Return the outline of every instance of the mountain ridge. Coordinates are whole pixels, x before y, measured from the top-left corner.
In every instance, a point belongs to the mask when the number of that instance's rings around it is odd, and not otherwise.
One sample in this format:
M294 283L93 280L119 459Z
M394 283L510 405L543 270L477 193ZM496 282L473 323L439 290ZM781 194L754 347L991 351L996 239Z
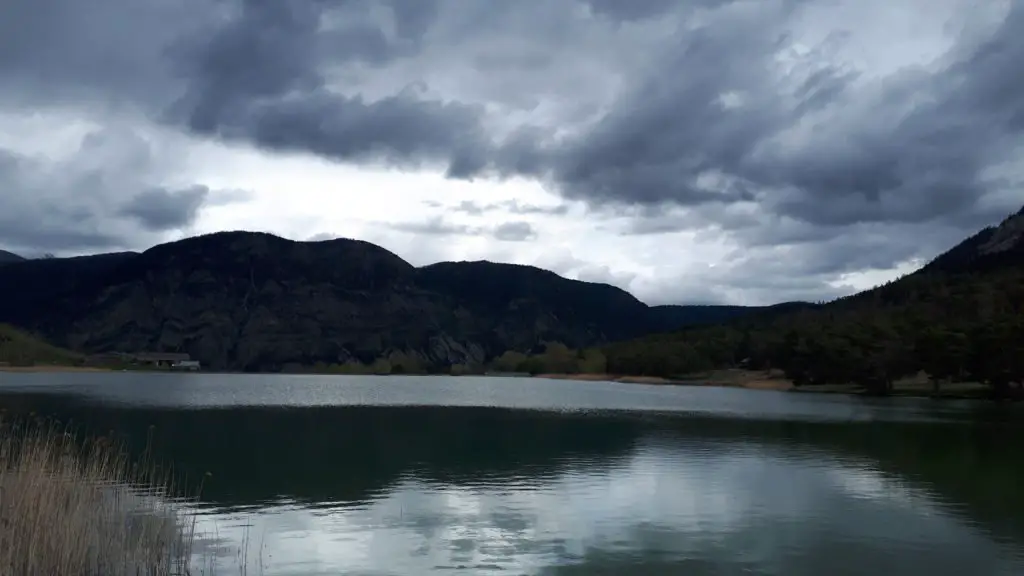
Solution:
M581 348L693 323L715 321L741 311L734 307L704 307L690 319L680 310L667 326L657 311L618 287L563 278L553 272L530 266L485 262L444 262L416 268L390 251L365 241L345 239L301 242L261 233L235 231L213 233L158 245L144 251L18 262L0 269L0 320L45 336L56 344L82 352L184 351L217 369L276 370L298 365L370 362L397 354L428 366L479 364L507 350L533 350L550 340Z
M674 333L786 324L800 318L917 298L940 278L979 275L1024 263L1024 209L996 226L985 228L901 279L825 304L790 302L765 307L660 305L651 307L616 286L569 279L538 267L482 261L441 262L417 268L387 249L361 240L341 239L301 242L259 232L217 232L158 245L145 251L20 261L0 267L0 320L48 338L53 343L80 352L184 351L216 369L269 371L309 365L387 362L409 364L400 370L444 369L457 364L479 366L506 351L536 352L552 341L577 349L633 342L672 341ZM736 356L730 352L704 364L720 364ZM609 369L621 359L609 353Z

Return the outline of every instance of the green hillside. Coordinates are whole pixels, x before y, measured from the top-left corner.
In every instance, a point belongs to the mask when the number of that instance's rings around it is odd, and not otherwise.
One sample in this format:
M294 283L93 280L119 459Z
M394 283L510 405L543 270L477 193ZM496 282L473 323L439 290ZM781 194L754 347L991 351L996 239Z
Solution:
M57 365L61 366L78 365L82 363L82 356L73 352L59 348L8 325L0 324L0 366L16 366Z

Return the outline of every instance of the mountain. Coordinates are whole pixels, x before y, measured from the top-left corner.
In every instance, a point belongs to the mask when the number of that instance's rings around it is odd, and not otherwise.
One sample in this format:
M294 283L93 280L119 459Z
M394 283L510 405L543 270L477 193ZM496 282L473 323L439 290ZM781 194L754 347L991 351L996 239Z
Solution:
M610 372L635 375L674 376L736 366L781 369L795 384L856 383L875 393L887 393L896 379L925 371L937 385L944 380L966 380L991 384L994 392L1004 397L1013 382L1024 388L1024 209L997 225L981 230L911 274L869 290L821 305L794 303L748 312L719 325L697 327L610 344L602 349Z
M11 263L23 261L26 259L16 254L2 250L0 250L0 266Z
M743 308L730 307L648 307L627 292L608 285L570 280L534 267L483 262L449 262L416 268L387 250L366 242L343 239L318 242L296 242L261 233L224 232L163 244L141 253L124 253L19 262L0 268L0 319L47 337L55 344L83 352L186 352L214 369L275 370L297 365L367 363L385 358L419 366L442 368L455 364L479 364L507 350L531 351L546 341L558 341L576 349L657 331L715 321L743 313Z

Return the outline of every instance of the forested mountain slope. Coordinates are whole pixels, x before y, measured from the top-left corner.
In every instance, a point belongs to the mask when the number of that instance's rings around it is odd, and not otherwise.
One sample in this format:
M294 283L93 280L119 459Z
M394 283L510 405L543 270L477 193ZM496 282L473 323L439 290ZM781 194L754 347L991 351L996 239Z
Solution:
M784 313L753 313L722 325L692 329L613 344L603 348L610 372L626 374L672 376L725 367L778 368L798 385L829 383L858 383L872 391L885 394L897 378L923 371L936 381L967 380L989 383L997 395L1004 395L1024 380L1024 209L996 226L984 229L938 257L918 271L874 289L820 306L800 306Z

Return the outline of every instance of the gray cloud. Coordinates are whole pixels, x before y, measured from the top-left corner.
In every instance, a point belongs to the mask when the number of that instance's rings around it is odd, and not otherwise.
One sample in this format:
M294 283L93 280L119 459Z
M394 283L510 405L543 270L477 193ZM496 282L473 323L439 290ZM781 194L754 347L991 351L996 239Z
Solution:
M536 238L537 234L532 225L527 222L516 221L503 223L492 227L488 226L474 226L450 222L442 216L435 216L420 222L381 223L381 225L393 230L410 234L429 236L488 236L500 241L511 242L520 242Z
M793 26L801 17L822 28L873 22L812 21L821 7L796 0L752 2L709 0L685 6L660 0L627 3L581 0L596 18L581 17L570 0L555 3L525 2L495 10L458 10L455 2L328 0L282 3L259 0L188 0L175 9L161 3L102 0L86 10L66 0L15 1L3 35L0 66L6 96L58 87L107 92L106 102L129 99L162 119L201 134L249 142L265 148L303 151L352 162L381 161L403 166L443 165L452 177L468 178L484 173L546 175L564 195L594 203L705 205L755 202L774 213L825 226L868 221L917 222L968 215L993 186L985 172L999 162L1012 160L1024 121L1022 81L1012 71L1024 52L1022 8L1014 2L991 33L964 31L944 59L930 68L910 68L869 85L854 70L832 63L833 51L849 36L841 28L807 53L794 50ZM633 41L646 30L665 40L648 65L620 72L630 88L620 91L597 122L573 136L554 137L552 129L522 126L505 138L487 130L490 120L483 104L444 98L422 81L444 63L424 59L442 46L457 47L506 30L529 33L517 23L528 15L544 17L561 28L533 27L531 42L597 44L596 33ZM359 70L387 70L411 61L425 66L423 75L382 76L392 88L370 97L343 84L347 74L359 81ZM524 64L493 51L464 55L472 62L488 64L468 84L495 83ZM553 57L534 61L527 67L544 71L535 81L554 81ZM630 28L605 28L600 19L629 24ZM830 127L810 133L800 127L811 122ZM675 35L654 34L667 26L679 27ZM777 55L787 53L792 65L781 66ZM98 36L109 40L101 46L86 44Z
M569 204L539 205L524 203L514 200L492 203L482 203L465 200L455 205L447 207L447 210L464 213L468 215L478 216L491 212L500 212L521 215L552 215L561 216L567 214L569 210ZM434 202L428 202L427 205L433 208L442 208L445 204Z
M78 146L64 157L31 156L0 148L0 218L0 246L25 253L53 252L63 254L97 251L143 248L163 238L162 233L187 228L210 199L225 203L244 196L238 191L217 192L200 185L171 190L157 185L153 181L162 179L164 170L148 140L128 129L108 128L87 133Z
M464 235L478 235L482 232L482 228L469 226L462 224L456 224L449 222L439 215L422 222L413 222L381 223L397 231L415 234L433 236Z
M809 69L788 80L793 89L780 84L772 60L784 44L793 7L765 1L756 8L735 5L681 39L654 74L625 94L603 120L568 147L553 169L566 194L591 201L699 206L714 203L756 202L763 210L823 226L839 226L868 221L915 222L969 218L973 226L979 201L992 191L984 171L1017 155L1024 115L1024 80L1010 72L1015 61L1024 56L1024 8L1015 2L1000 26L988 37L979 40L964 35L934 71L915 69L900 71L871 89L852 89L858 74L833 65L808 62ZM829 122L829 129L802 135L795 134L801 122ZM742 103L735 107L722 106L721 95L738 92ZM699 185L702 176L724 181L709 188Z
M533 227L530 223L520 221L518 222L509 222L496 226L493 231L493 236L496 240L511 242L518 242L531 240L537 237L537 234Z
M435 3L395 0L385 3L390 9L390 18L378 19L370 3L353 1L303 2L286 3L248 0L217 28L180 39L173 56L186 89L184 95L173 107L168 116L198 133L251 142L265 148L304 151L349 161L383 161L404 166L433 161L448 166L452 176L467 176L479 170L489 141L481 126L481 110L474 105L443 101L423 94L414 78L398 93L371 102L361 95L346 95L331 87L324 68L352 62L379 65L414 51L434 15ZM395 38L387 38L383 28L393 26Z
M617 0L586 0L586 3L594 13L618 20L633 21L662 15L679 5L673 0L635 0L628 2L621 2Z
M149 231L158 232L182 228L193 223L200 209L207 200L210 192L206 186L194 186L183 190L168 190L164 188L155 188L143 191L131 198L121 209L122 214L135 218Z

